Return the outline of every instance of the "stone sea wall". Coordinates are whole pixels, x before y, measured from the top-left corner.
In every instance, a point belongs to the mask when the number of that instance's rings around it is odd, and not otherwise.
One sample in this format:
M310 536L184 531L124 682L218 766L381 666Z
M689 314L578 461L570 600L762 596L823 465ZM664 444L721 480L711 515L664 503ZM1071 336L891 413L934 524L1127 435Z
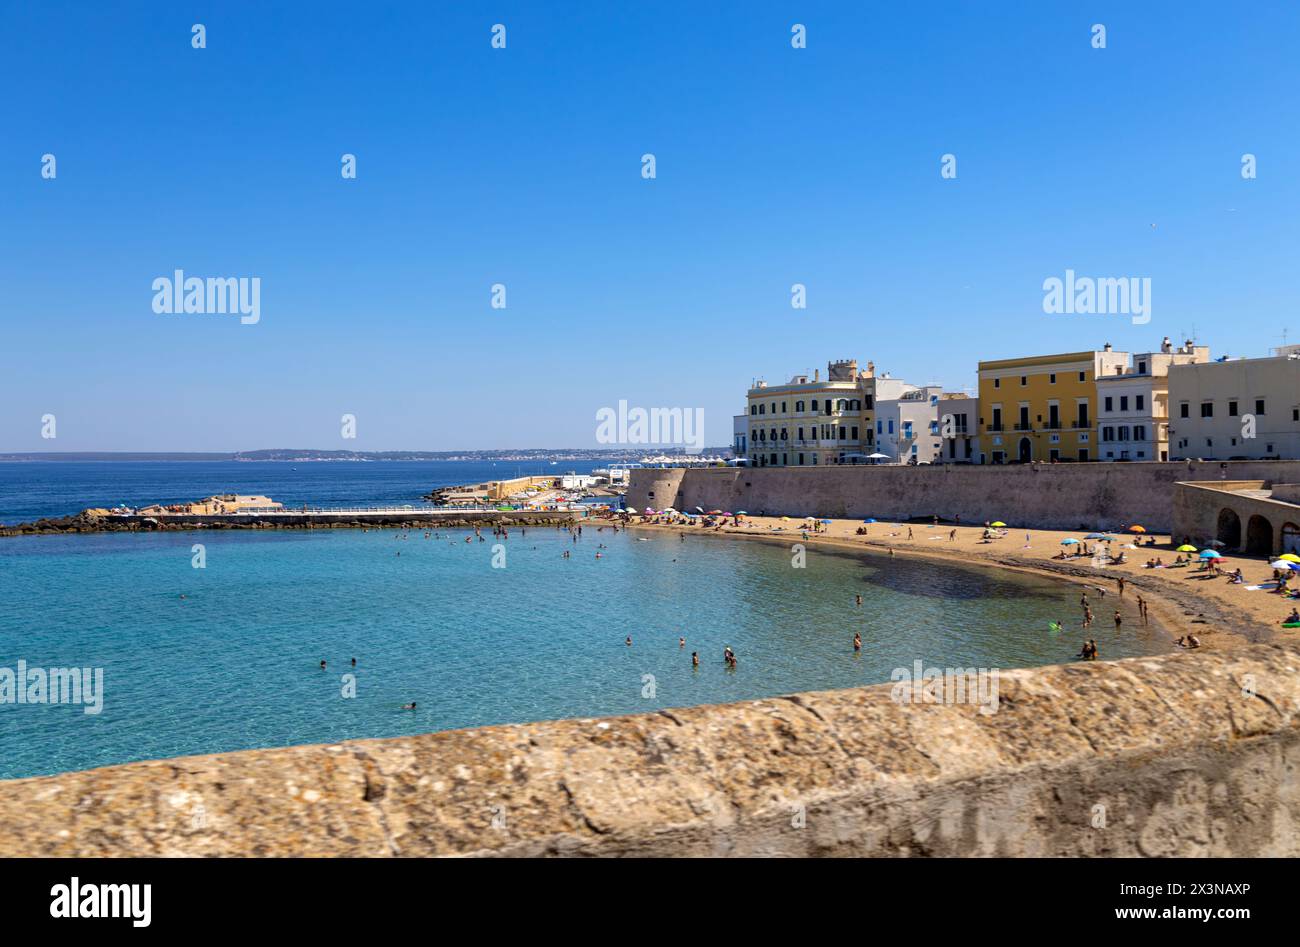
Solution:
M0 856L194 855L285 856L570 855L574 856L795 855L1300 856L1300 646L1257 645L1231 652L1196 653L1002 672L993 714L972 705L898 703L888 685L596 720L574 720L145 762L57 776L0 782Z
M659 469L632 469L627 503L636 508L716 509L787 515L893 519L938 515L948 521L957 516L971 525L1000 519L1014 526L1058 529L1097 528L1139 523L1151 531L1168 532L1174 524L1173 483L1180 481L1213 480L1258 480L1283 483L1300 482L1300 460L1190 463L1113 463L982 466L962 465Z

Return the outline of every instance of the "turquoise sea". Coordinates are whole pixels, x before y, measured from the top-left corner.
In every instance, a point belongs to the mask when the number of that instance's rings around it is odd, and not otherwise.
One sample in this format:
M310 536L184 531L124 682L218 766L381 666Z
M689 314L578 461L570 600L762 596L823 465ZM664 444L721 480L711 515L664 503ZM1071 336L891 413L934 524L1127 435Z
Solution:
M1078 586L981 570L808 550L805 569L793 568L789 546L704 536L614 534L588 523L579 542L554 527L514 531L505 542L459 530L427 539L421 531L376 530L59 535L0 539L0 668L99 667L104 673L103 712L88 716L78 705L0 704L0 777L28 776L157 757L414 733L503 722L624 713L887 681L898 666L1015 667L1067 661L1079 648ZM332 482L333 493L357 503L379 481L408 476L384 465L319 465L307 475ZM1145 631L1130 611L1122 638L1099 626L1093 631L1106 658L1166 650L1166 635ZM408 499L432 485L420 476L381 499ZM726 670L721 653L729 645L738 654L738 668ZM81 507L57 489L46 505ZM194 568L195 543L204 546L205 568ZM1054 636L1047 625L1057 619L1071 630ZM851 649L855 629L864 637L862 655ZM78 492L84 478L114 474L75 473ZM136 470L130 476L148 479L162 473ZM343 696L354 674L355 697ZM186 486L183 498L205 493Z

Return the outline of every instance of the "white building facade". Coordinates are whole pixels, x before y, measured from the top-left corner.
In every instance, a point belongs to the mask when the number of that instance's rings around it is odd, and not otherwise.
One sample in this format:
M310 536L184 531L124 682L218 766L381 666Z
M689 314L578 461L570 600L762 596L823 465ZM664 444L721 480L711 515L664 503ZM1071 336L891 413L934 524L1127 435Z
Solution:
M1228 460L1233 459L1300 459L1300 352L1289 347L1271 358L1233 359L1199 364L1175 365L1169 369L1170 459Z

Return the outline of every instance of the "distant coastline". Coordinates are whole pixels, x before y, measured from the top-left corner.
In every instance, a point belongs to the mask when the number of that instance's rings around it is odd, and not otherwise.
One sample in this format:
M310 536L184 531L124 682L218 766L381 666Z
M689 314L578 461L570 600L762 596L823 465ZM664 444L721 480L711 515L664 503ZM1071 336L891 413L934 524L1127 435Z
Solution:
M306 463L311 462L446 461L505 462L566 461L637 461L648 453L685 454L683 450L644 445L634 449L620 450L567 448L547 449L434 451L372 451L293 449L270 449L228 452L18 452L0 453L0 462L62 461L75 462L202 462L225 461ZM703 454L730 455L730 447L704 448Z

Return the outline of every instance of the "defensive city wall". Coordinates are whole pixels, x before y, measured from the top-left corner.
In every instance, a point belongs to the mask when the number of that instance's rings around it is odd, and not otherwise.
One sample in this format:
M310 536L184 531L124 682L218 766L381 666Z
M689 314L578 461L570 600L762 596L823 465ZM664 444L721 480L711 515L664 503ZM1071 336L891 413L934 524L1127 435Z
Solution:
M1300 648L1295 643L1000 672L995 702L914 703L918 692L904 683L597 719L579 719L136 763L70 774L0 782L0 856L852 855L1015 856L1300 856Z
M1182 481L1259 481L1263 483L1300 483L1300 461L1271 461L1075 464L776 467L644 468L632 470L626 502L637 509L670 507L692 513L696 508L760 514L891 519L937 516L975 525L1000 519L1014 526L1068 530L1140 524L1153 532L1168 532L1175 528L1173 484Z

